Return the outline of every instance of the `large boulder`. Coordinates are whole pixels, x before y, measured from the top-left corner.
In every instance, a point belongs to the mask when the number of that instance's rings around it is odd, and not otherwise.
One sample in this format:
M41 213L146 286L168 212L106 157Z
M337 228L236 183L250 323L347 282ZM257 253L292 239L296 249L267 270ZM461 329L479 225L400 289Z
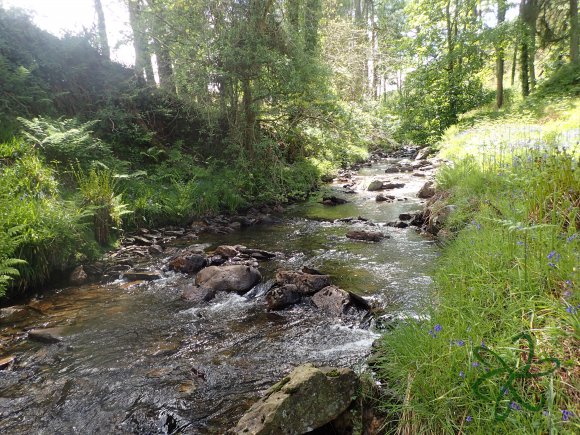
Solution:
M289 284L296 286L297 290L304 295L309 295L313 294L327 286L330 285L330 276L328 275L313 274L293 271L279 271L276 275L276 284L279 286L283 286Z
M288 376L268 390L264 398L255 403L241 419L231 432L235 434L256 435L294 435L303 434L323 426L337 418L350 406L357 391L359 382L357 376L351 369L324 367L319 369L307 364L298 367Z
M328 286L318 292L312 297L312 301L318 308L331 314L337 316L354 313L358 311L367 311L371 308L369 303L363 298L350 292L341 289L335 286Z
M262 277L259 271L254 267L242 265L232 265L230 266L211 266L201 270L196 276L195 280L197 285L218 291L233 291L243 293L249 290L260 281Z

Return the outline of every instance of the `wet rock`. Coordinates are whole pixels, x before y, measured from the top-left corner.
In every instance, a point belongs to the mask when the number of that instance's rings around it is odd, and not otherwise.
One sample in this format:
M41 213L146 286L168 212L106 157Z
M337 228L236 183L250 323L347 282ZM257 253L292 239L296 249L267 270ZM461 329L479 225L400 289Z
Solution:
M383 183L382 189L388 190L402 188L405 186L405 183Z
M334 196L324 196L322 202L322 204L330 206L333 206L340 205L348 203L348 201L342 198L341 198Z
M238 255L238 249L235 248L237 247L226 245L221 245L216 248L214 252L214 255L218 255L227 258L232 258Z
M393 166L389 166L385 171L385 173L398 173L402 171L402 169L400 165L391 165Z
M147 271L131 270L123 273L123 278L124 278L130 281L151 281L159 279L162 277L161 273L157 271Z
M401 213L398 218L402 221L408 221L412 219L413 219L413 215L409 213Z
M327 275L321 275L292 271L279 271L276 275L276 285L281 286L291 284L297 287L298 291L304 294L309 295L313 294L327 286L330 285L330 277Z
M196 284L218 291L233 291L243 293L249 290L261 280L261 274L256 268L242 265L232 265L230 266L211 266L201 270L196 277Z
M271 252L259 249L251 248L239 247L239 252L243 254L247 255L258 260L268 260L276 257L276 254Z
M69 278L69 283L72 285L81 285L87 282L88 280L88 276L84 269L82 265L75 267Z
M295 304L301 301L302 297L304 293L300 291L296 285L292 284L286 284L282 286L274 288L266 295L266 302L269 310L279 310Z
M135 236L131 236L131 239L133 239L133 243L137 245L145 245L145 246L153 244L154 242L153 240L147 237L134 235Z
M306 273L304 274L319 275L325 275L318 270L307 266L303 266L301 270L301 272Z
M370 309L370 304L363 298L341 289L335 286L328 286L312 296L312 301L318 308L336 316L347 314L357 309L367 311Z
M198 303L204 302L208 302L215 298L216 290L207 287L191 285L182 292L181 298L189 302Z
M396 198L395 197L391 195L378 194L375 198L375 201L379 202L392 201Z
M190 254L180 255L173 258L169 261L168 265L169 269L177 272L191 274L196 273L207 265L207 259L205 254L199 253L192 253Z
M15 361L15 357L13 356L7 356L9 357L0 358L0 370L5 370Z
M421 177L423 178L427 176L424 173L416 172L412 174L413 176L417 177Z
M208 258L208 265L211 266L219 266L227 262L227 258L218 255L214 255Z
M427 147L420 149L415 158L415 160L423 160L430 156L430 155L434 154L435 150L429 147Z
M13 306L0 309L0 324L14 323L23 320L28 316L30 308L26 306L22 305L16 305L18 306Z
M148 247L148 253L152 255L158 255L163 254L163 248L159 245L155 244Z
M36 341L46 343L57 343L63 341L63 336L64 328L56 327L54 328L45 328L33 329L28 332L28 339Z
M321 176L321 181L325 183L331 183L334 179L333 175L325 174Z
M346 234L346 237L350 239L364 241L378 242L384 239L389 237L381 232L368 231L360 230L354 230Z
M425 218L424 217L423 212L419 212L414 215L409 225L417 227L419 227L419 228L423 226L425 222Z
M374 180L368 185L367 190L370 191L378 191L383 189L383 181L378 180Z
M319 369L307 364L298 367L288 376L268 390L264 398L255 403L241 419L232 431L233 434L262 435L303 434L325 425L340 416L351 404L356 394L359 383L357 376L351 369L323 367Z
M228 227L236 231L241 229L242 228L242 224L239 222L235 221L228 224Z
M427 181L421 188L417 194L418 198L425 199L431 198L435 195L435 191L434 184L432 181Z
M408 223L401 221L393 221L387 223L387 226L397 228L406 228L410 225Z

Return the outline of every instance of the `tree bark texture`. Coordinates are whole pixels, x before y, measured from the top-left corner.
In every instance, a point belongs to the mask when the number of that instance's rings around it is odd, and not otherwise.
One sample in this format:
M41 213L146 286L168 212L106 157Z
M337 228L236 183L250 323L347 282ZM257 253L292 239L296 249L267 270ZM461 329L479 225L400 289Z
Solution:
M98 22L97 22L99 38L99 45L101 53L107 60L110 60L110 49L107 36L105 19L104 12L102 6L101 0L94 0L95 9L97 16Z

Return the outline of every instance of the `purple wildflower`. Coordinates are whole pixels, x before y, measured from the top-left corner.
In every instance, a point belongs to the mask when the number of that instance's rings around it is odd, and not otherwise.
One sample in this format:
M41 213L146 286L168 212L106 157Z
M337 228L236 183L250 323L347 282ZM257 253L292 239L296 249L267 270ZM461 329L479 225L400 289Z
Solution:
M429 330L428 334L429 332L429 336L430 335L434 338L436 338L436 335L433 330Z
M465 345L465 342L463 340L459 340L455 343L460 347L461 347Z
M440 324L436 324L434 328L435 332L440 332L442 330L442 326Z
M559 253L556 251L552 251L547 255L547 259L552 260L555 262L557 262L559 261L561 257Z
M468 415L466 418L466 422L468 423L472 422L473 419L472 416Z
M477 361L472 362L472 367L479 367L480 365L481 364Z
M486 348L486 344L484 340L481 341L481 346L482 348Z
M525 243L522 241L518 241L517 240L516 245L521 246L523 246Z
M566 313L567 312L570 314L576 314L577 312L577 308L576 308L572 306L568 306L566 309Z
M465 374L463 370L462 369L459 373L459 377L464 378L465 378Z
M574 417L574 413L572 411L566 410L561 410L562 414L562 419L563 421L567 421L571 418Z
M513 401L510 404L510 409L517 411L521 411L522 410L521 406L517 403Z
M574 234L568 237L567 237L566 241L569 242L573 241L577 237L578 233L574 233Z

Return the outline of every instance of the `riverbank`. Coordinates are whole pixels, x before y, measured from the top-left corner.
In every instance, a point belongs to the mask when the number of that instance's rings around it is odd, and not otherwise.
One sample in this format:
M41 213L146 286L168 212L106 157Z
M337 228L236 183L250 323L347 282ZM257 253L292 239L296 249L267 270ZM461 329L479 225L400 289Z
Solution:
M430 308L423 313L420 321L405 322L380 340L378 377L394 395L382 404L401 433L577 433L580 428L580 379L578 350L580 346L580 302L578 268L580 261L580 175L578 170L580 113L578 102L568 100L565 105L547 107L538 118L519 119L514 116L476 123L472 126L451 130L441 143L440 155L454 159L454 165L440 170L437 175L438 200L431 204L431 210L447 210L443 226L448 240L434 276L434 297Z

